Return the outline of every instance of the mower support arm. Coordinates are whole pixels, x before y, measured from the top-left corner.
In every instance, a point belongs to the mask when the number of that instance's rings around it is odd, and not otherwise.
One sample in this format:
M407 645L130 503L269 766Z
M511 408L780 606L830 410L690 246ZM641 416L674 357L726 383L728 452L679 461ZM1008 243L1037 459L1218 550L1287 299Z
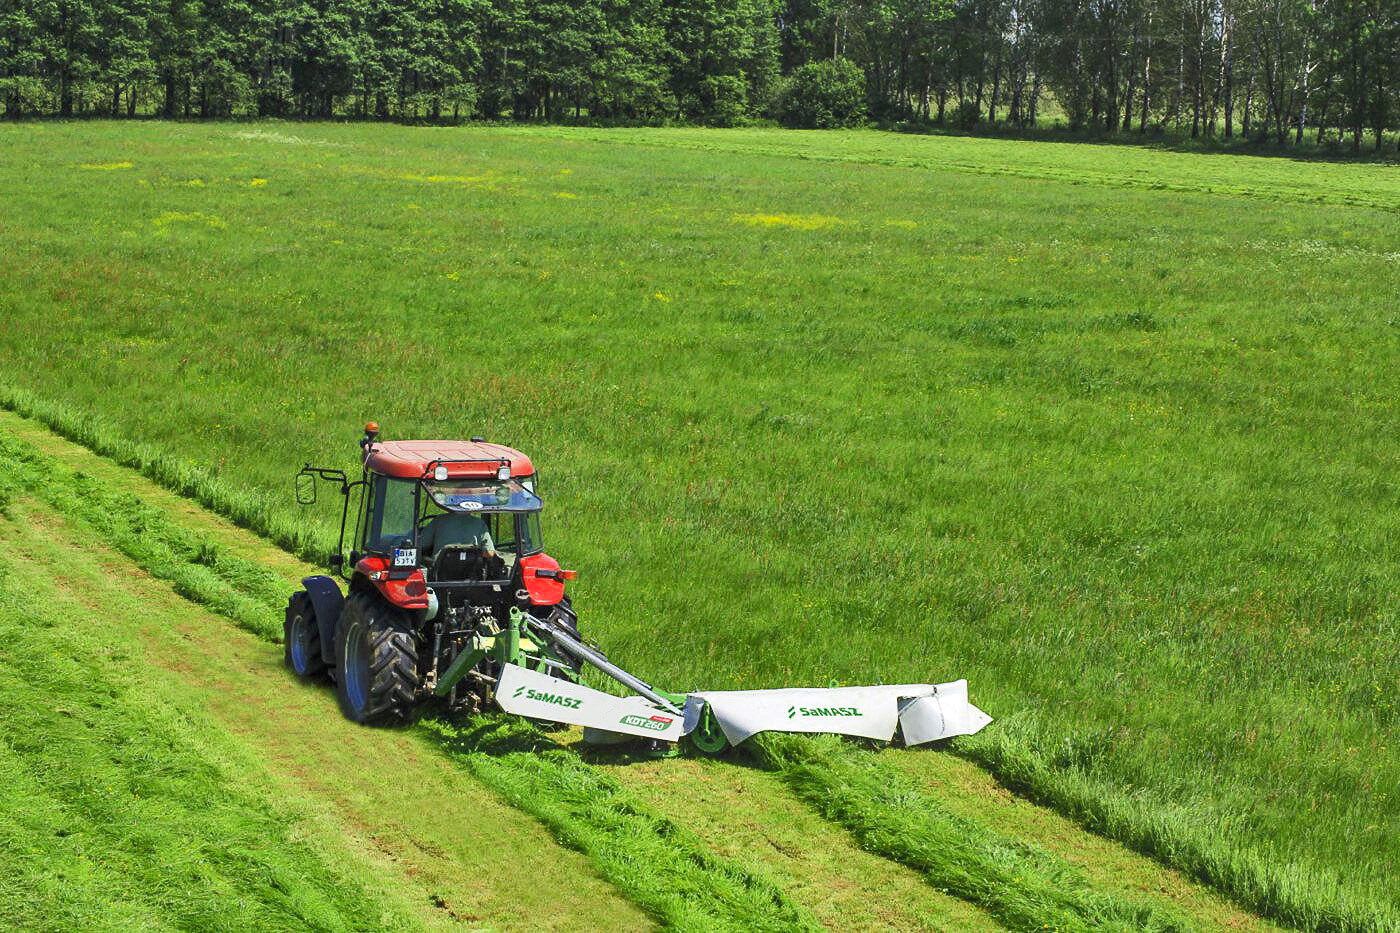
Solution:
M657 691L650 685L609 661L606 656L584 644L555 624L522 613L524 624L533 633L560 651L581 662L588 663L624 686L675 715L682 715L681 707L676 701Z

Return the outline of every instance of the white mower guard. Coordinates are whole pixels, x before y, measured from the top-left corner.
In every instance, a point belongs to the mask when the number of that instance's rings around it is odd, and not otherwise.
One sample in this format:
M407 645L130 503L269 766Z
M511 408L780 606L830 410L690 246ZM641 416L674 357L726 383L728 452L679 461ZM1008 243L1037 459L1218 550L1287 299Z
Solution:
M968 701L966 680L936 685L927 684L702 692L689 695L685 708L685 732L691 732L698 724L707 703L729 744L737 745L760 732L834 733L890 741L899 727L907 746L978 732L992 719Z
M923 684L880 686L697 692L686 697L683 716L639 696L620 697L514 665L505 663L496 690L496 703L507 712L538 720L563 722L603 732L673 742L696 728L707 703L729 744L737 745L759 732L833 733L890 741L898 727L907 746L977 732L992 719L968 701L966 680L937 685Z
M507 712L539 720L564 722L602 731L674 742L684 734L683 717L653 705L640 696L620 697L507 663L503 667L496 691L496 703Z

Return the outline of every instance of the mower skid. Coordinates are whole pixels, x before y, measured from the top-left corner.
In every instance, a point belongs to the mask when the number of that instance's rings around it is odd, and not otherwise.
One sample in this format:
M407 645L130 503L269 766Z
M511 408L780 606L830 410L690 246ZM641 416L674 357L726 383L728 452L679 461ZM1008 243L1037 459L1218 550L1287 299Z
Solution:
M683 734L683 718L656 706L639 696L619 697L505 662L496 690L496 702L506 712L538 720L564 722L599 731L671 742L679 741Z
M707 704L729 744L736 745L761 732L831 733L891 741L898 727L907 746L978 732L992 719L968 701L966 680L936 685L923 684L827 688L804 688L740 691L708 691L689 695L685 708L686 732L695 728Z

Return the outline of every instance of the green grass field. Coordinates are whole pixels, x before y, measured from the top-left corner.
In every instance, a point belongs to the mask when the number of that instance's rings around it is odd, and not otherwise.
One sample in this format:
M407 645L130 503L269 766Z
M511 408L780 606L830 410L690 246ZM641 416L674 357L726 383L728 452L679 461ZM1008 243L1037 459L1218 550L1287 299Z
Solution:
M1392 168L1090 146L845 133L671 130L445 129L320 125L52 124L0 127L0 382L9 404L36 411L284 541L306 516L292 505L290 473L308 459L352 465L359 423L373 416L391 437L484 434L530 451L543 471L549 551L582 571L575 597L588 629L619 662L672 689L969 677L974 699L1000 721L959 750L1021 790L1216 885L1256 909L1304 927L1389 929L1400 925L1400 781L1397 438L1400 329L1400 175ZM327 507L313 514L323 543L333 520Z

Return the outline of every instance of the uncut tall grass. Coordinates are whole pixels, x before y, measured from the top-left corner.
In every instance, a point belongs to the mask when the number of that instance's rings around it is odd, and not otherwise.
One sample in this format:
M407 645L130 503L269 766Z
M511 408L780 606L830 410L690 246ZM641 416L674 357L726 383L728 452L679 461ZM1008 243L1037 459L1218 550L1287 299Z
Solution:
M586 626L619 662L672 689L970 678L974 698L1059 773L1103 786L1286 873L1301 893L1399 911L1400 783L1396 558L1400 287L1400 187L1391 168L1074 146L843 134L455 129L301 125L52 124L0 127L1 383L96 414L132 438L209 469L293 519L290 473L307 460L351 466L359 423L373 416L391 437L484 434L527 450L542 468L549 550L583 573L574 590Z

